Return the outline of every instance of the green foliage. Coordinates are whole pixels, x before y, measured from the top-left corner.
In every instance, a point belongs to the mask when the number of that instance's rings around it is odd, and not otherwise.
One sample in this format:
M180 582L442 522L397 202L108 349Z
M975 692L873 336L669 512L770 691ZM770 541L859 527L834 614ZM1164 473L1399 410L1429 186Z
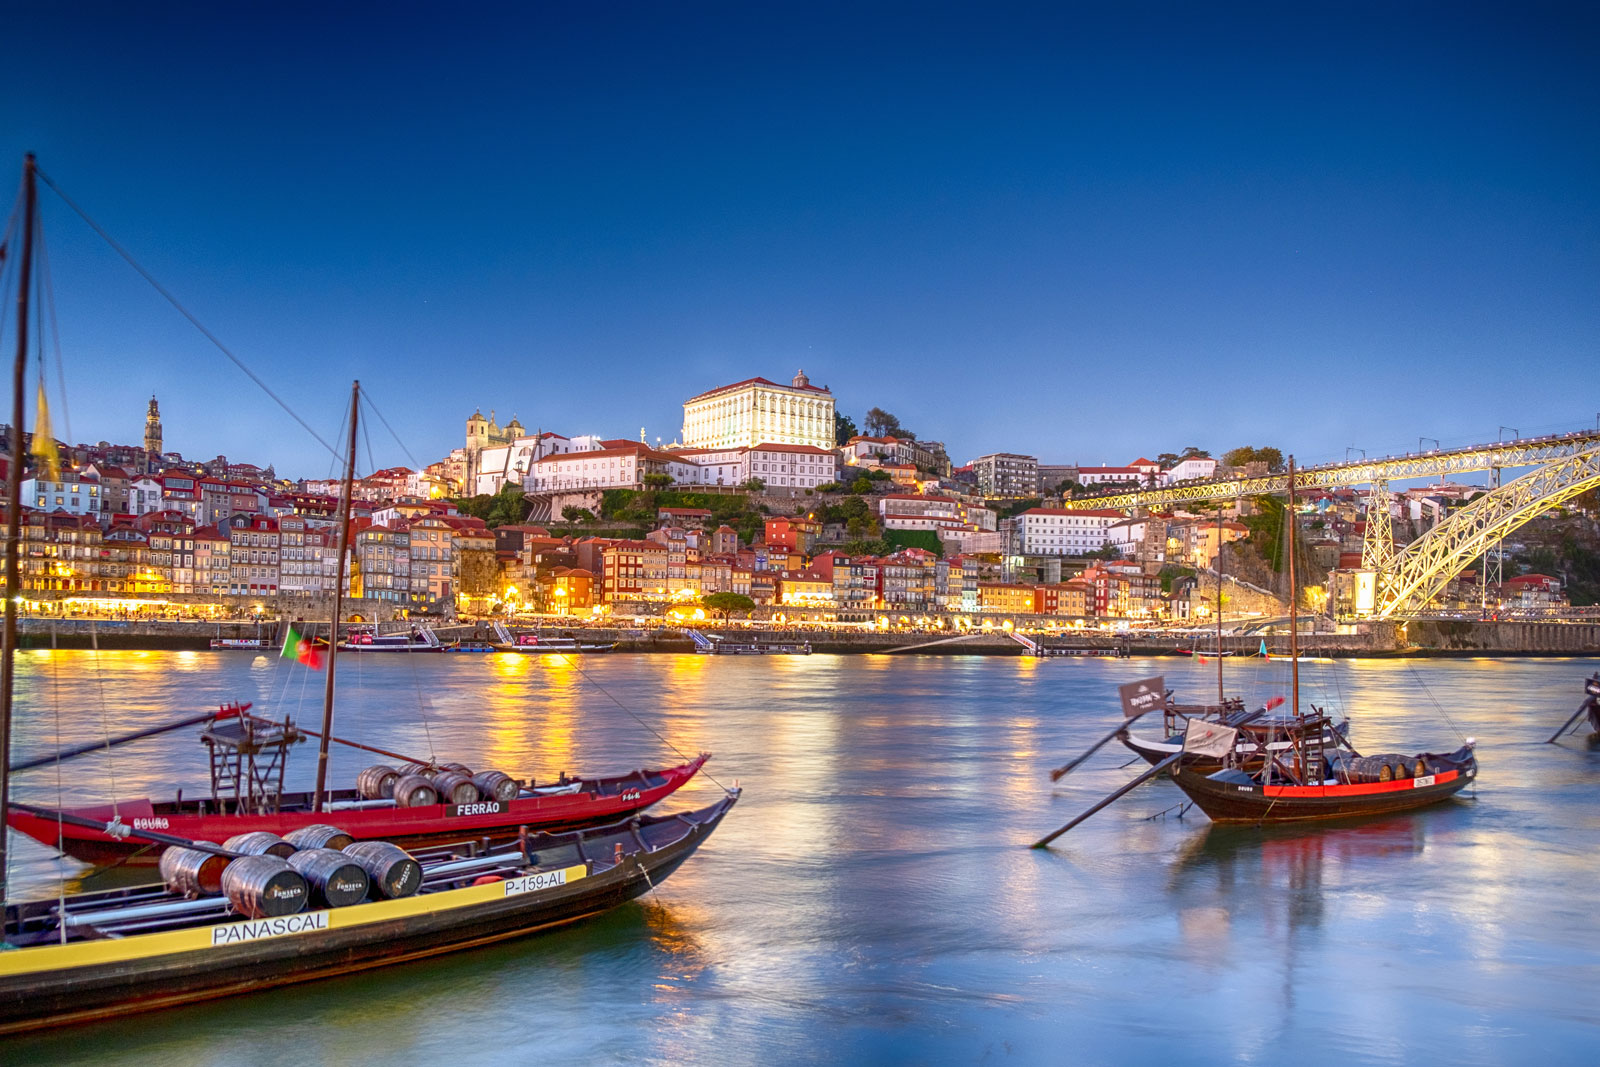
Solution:
M1257 447L1241 446L1224 453L1223 462L1229 466L1241 466L1256 462L1266 463L1268 471L1277 472L1284 470L1284 458L1280 449L1270 446Z
M875 539L854 539L841 546L844 552L853 556L881 556L889 554L892 550L891 546L886 540L874 538Z
M835 421L835 432L836 446L841 447L847 444L851 437L857 436L859 432L853 419L836 410Z
M907 428L903 427L895 416L881 408L873 407L866 413L865 424L868 436L879 437L892 436L909 440L915 440L915 434Z
M525 520L530 510L519 484L507 482L498 494L482 494L467 498L458 498L453 501L460 513L481 519L491 528L502 525L517 524Z
M595 515L588 509L580 508L574 505L568 505L562 508L562 516L564 521L571 524L593 525L597 520Z
M719 592L703 596L700 602L707 609L725 618L734 611L749 613L755 609L755 602L748 596L731 592Z
M767 487L766 482L762 479L758 477L753 477L742 483L741 487L747 491L757 493L764 492Z
M1169 564L1162 568L1158 575L1163 593L1171 593L1175 581L1181 578L1194 576L1196 572L1192 568Z
M1257 514L1246 516L1241 520L1249 531L1248 539L1257 552L1271 567L1274 572L1280 572L1284 567L1283 536L1283 517L1287 509L1283 502L1274 497L1254 497L1253 502L1259 510Z
M994 505L998 518L1012 517L1032 508L1042 506L1043 500L1039 497L1032 497L1002 504L998 503Z
M674 479L670 474L660 473L650 473L643 476L642 481L645 486L652 488L665 488L673 483Z
M850 484L850 491L855 494L862 494L871 492L872 488L872 481L865 475L860 475Z
M864 476L874 482L884 482L892 480L893 475L889 472L880 468L874 468L866 471Z
M935 531L921 530L888 530L883 533L883 540L895 549L904 548L919 548L930 552L942 558L943 546Z
M829 482L820 484L816 488L817 493L822 494L829 494L841 492L844 486L834 480Z

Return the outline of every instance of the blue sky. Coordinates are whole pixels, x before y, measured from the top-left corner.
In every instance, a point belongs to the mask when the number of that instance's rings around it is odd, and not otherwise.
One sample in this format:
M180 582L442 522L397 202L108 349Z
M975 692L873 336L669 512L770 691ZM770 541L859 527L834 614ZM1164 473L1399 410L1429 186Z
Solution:
M79 4L6 12L12 54L0 69L0 162L14 170L25 150L330 440L356 376L423 463L457 445L473 407L560 432L674 438L685 397L753 374L786 380L801 365L855 417L876 404L963 459L997 449L1094 464L1195 445L1276 444L1309 460L1414 447L1420 434L1448 443L1594 424L1600 311L1599 20L1592 6L1387 5L1205 6L666 4L418 6ZM283 473L324 475L328 456L47 194L44 201L74 440L138 440L146 397L160 395L170 449L277 463ZM375 426L375 463L410 462Z

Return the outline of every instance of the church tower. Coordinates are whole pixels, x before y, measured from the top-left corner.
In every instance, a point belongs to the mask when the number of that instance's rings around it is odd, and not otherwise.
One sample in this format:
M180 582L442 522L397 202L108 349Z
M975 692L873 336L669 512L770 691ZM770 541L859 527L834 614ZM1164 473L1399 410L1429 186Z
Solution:
M163 436L157 399L153 394L149 403L145 422L144 445L146 453L146 472L153 471L163 452Z

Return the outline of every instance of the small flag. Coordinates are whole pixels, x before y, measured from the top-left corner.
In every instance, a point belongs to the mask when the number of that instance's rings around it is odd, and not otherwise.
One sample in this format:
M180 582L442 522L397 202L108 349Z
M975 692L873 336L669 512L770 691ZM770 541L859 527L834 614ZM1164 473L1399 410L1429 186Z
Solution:
M51 429L44 385L42 378L38 387L36 424L33 434L31 451L39 463L39 473L43 478L53 481L60 480L60 457Z
M290 625L281 654L282 658L293 659L313 669L321 669L323 664L320 651L311 640L301 635Z

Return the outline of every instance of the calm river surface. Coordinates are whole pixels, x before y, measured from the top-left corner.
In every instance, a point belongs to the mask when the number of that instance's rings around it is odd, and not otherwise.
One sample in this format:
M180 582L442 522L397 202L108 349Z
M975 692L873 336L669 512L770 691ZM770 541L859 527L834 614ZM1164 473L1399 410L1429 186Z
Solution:
M1352 716L1355 745L1369 751L1455 748L1459 733L1477 737L1482 770L1477 793L1406 817L1354 825L1273 831L1212 827L1200 813L1152 818L1181 800L1171 783L1152 781L1040 852L1025 846L1137 773L1114 744L1053 789L1046 774L1119 720L1116 684L1163 672L1182 700L1214 695L1214 668L1182 660L1055 661L970 657L713 658L680 656L540 657L466 656L340 658L338 731L346 737L540 778L678 762L673 752L715 751L708 771L745 794L722 828L656 895L557 933L437 960L23 1040L0 1039L0 1063L236 1064L777 1063L1595 1063L1600 1053L1600 755L1581 739L1541 743L1578 705L1594 660L1357 661L1303 667L1306 693ZM320 715L321 674L253 653L23 652L20 657L17 755L137 728L237 698L308 723ZM204 749L189 731L67 764L60 795L70 802L204 790ZM16 895L46 896L82 867L14 837ZM1283 664L1231 663L1229 689L1255 702L1287 690ZM18 775L19 798L54 804L57 775L48 767ZM335 748L332 780L349 784L368 758ZM310 788L316 752L303 745L289 769L292 787ZM717 787L702 776L666 806L709 803Z

